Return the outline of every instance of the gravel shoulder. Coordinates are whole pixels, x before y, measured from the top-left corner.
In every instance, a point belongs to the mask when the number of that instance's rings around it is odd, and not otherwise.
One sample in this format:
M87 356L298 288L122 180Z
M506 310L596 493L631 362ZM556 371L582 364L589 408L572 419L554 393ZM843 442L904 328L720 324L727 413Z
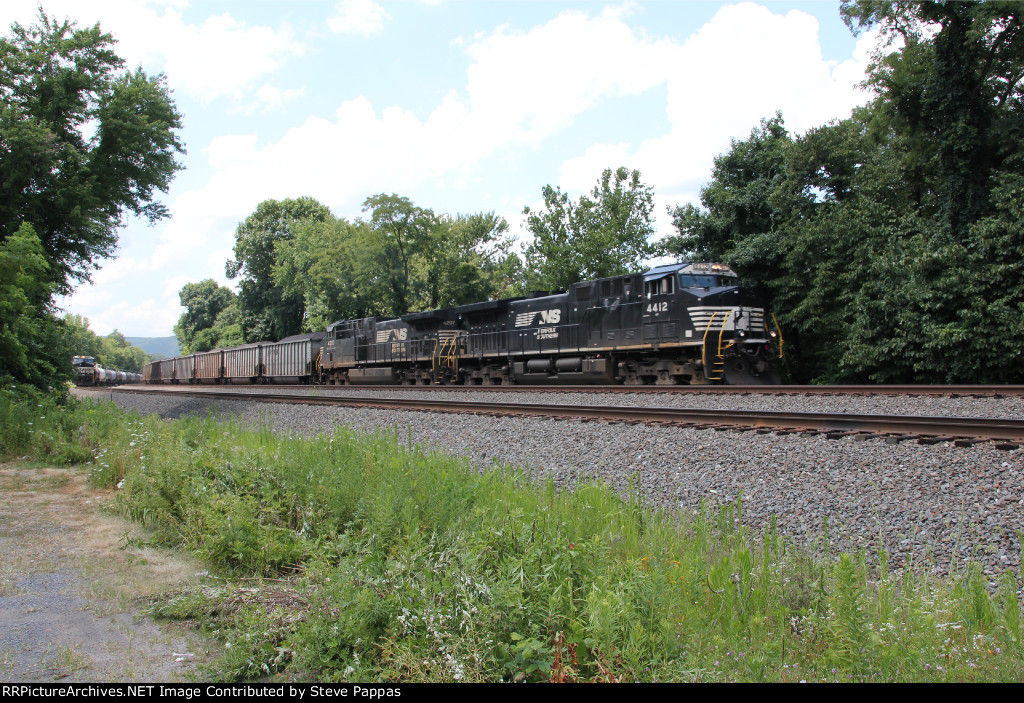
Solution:
M126 546L140 539L138 528L100 510L111 494L90 487L84 470L13 463L0 465L0 682L181 682L193 674L197 663L205 657L205 645L198 635L179 626L166 626L139 615L146 598L170 590L187 587L196 582L201 567L178 554L159 550Z

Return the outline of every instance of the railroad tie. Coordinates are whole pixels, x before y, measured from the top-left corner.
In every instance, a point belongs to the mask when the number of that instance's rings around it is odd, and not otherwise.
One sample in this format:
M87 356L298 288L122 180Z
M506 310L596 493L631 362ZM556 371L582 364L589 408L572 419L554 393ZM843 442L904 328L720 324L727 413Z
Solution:
M920 439L918 435L907 435L887 435L885 438L885 442L889 444L897 444L904 441Z
M950 436L929 436L925 437L921 437L917 440L918 444L925 445L932 445L945 442L952 442L957 438Z

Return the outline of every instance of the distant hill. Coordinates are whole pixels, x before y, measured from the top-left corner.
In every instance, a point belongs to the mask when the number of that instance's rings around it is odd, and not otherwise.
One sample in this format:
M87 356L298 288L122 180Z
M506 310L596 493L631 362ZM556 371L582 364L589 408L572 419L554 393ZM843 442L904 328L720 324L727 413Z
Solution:
M175 336L167 337L126 337L127 341L133 345L138 347L151 354L159 354L168 358L178 356L179 352L178 342Z

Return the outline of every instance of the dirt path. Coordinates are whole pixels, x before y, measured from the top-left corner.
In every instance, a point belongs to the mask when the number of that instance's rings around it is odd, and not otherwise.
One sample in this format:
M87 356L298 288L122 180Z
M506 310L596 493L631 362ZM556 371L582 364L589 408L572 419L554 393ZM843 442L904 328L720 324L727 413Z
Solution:
M172 553L154 549L121 548L139 534L132 525L99 509L111 495L89 487L84 470L36 467L28 464L0 464L0 681L15 682L181 681L193 673L207 646L197 634L174 626L160 625L136 614L144 608L139 598L194 584L201 566Z

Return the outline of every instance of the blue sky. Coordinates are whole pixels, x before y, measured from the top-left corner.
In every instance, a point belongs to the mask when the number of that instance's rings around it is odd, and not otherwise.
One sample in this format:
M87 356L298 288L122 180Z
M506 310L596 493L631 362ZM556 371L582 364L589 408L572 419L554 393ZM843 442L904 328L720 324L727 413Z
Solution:
M520 237L522 207L539 205L544 184L558 185L575 196L592 188L603 169L622 165L638 169L657 195L659 236L671 231L665 207L698 200L716 155L728 149L731 138L744 139L761 119L781 110L789 128L798 133L848 114L870 97L858 88L875 42L873 36L853 37L839 17L838 2L491 2L351 0L274 2L231 2L52 0L43 3L46 13L112 32L128 65L163 74L184 117L185 167L162 199L173 216L153 227L135 221L121 232L119 253L61 305L67 311L87 316L97 334L117 329L129 336L168 336L179 315L178 292L184 283L211 277L229 286L223 266L232 253L234 228L263 200L313 195L342 217L358 218L364 198L383 191L409 197L418 205L449 214L490 211L504 215ZM7 0L0 9L0 27L32 23L39 0Z

